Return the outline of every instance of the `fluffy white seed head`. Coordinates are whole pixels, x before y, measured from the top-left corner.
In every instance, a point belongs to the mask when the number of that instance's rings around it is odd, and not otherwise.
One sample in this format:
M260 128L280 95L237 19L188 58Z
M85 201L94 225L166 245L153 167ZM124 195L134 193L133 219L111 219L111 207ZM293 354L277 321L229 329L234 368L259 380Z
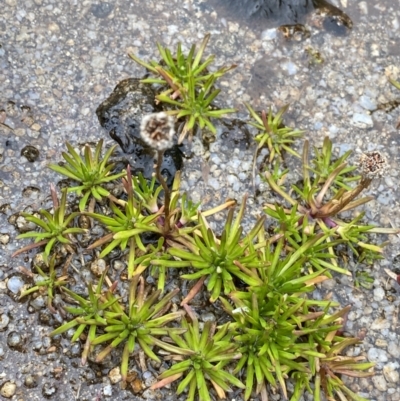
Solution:
M172 147L173 145L173 137L175 133L174 124L174 118L168 115L164 112L160 112L158 113L154 113L144 116L141 123L141 128L140 130L142 139L152 148L159 151L163 151Z

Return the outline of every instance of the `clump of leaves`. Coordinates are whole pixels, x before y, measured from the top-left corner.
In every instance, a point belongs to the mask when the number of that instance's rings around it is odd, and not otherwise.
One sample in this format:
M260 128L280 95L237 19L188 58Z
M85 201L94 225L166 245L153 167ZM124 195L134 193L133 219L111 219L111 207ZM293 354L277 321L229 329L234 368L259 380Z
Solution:
M364 271L356 271L355 274L354 280L354 284L357 288L361 287L365 288L369 290L373 288L373 285L374 279L368 272Z
M207 34L204 39L197 54L195 55L196 46L192 46L188 54L184 56L179 42L176 55L172 55L169 49L164 48L158 43L158 49L163 60L161 64L154 61L147 63L130 53L130 58L161 78L148 78L141 81L146 83L168 85L169 89L164 90L156 96L156 100L169 104L173 108L168 113L186 120L179 137L178 142L180 144L188 133L192 134L195 127L202 129L206 127L215 135L217 130L209 118L220 118L225 114L235 112L235 109L217 109L213 107L212 103L221 91L214 88L216 81L236 66L223 67L214 72L209 72L207 68L214 60L214 56L210 56L202 63L203 54L211 35Z
M322 176L320 168L311 176L314 171L309 169L308 154L308 142L306 141L303 153L303 176L302 187L293 185L292 187L299 199L295 199L284 190L276 181L270 172L265 172L266 179L272 190L279 194L287 203L291 205L291 209L284 209L285 213L291 216L294 222L293 212L303 216L295 222L297 229L306 228L307 233L330 231L334 238L341 238L352 247L353 252L358 256L357 246L379 254L383 250L378 246L366 243L366 233L398 233L397 229L381 228L360 224L363 214L356 217L351 222L346 222L338 218L338 214L351 210L368 202L374 198L369 196L356 199L371 183L374 177L380 177L384 172L387 164L385 158L378 152L370 152L361 156L359 167L361 171L361 175L353 189L343 185L343 178L349 171L345 162L340 164L321 181ZM275 213L279 210L276 205L267 204L266 213L276 218L281 218L282 213ZM331 155L329 151L319 154L319 165L329 165ZM306 217L308 224L305 228L303 222ZM330 147L326 142L326 150Z
M188 305L184 304L185 309L190 318L191 322L186 319L182 320L181 325L184 332L181 336L172 332L169 336L176 345L165 344L156 339L157 345L170 352L169 359L175 362L170 369L163 372L159 377L160 381L150 388L155 389L160 388L177 380L181 379L176 391L178 396L188 388L187 401L194 401L197 391L200 401L211 401L207 380L211 383L220 399L226 399L226 392L231 392L230 385L243 389L245 386L235 376L223 368L228 364L240 358L241 354L237 350L238 346L232 340L232 334L229 330L229 323L223 325L216 331L216 324L209 321L205 323L201 333L198 320L194 312Z
M186 122L178 139L178 143L182 142L187 133L191 134L197 125L202 130L205 126L215 135L217 131L210 118L219 118L228 113L232 113L236 111L235 109L218 109L213 107L212 103L220 92L220 89L214 89L214 85L216 81L216 76L211 76L198 91L195 86L195 82L193 77L189 77L188 82L187 89L176 85L172 81L168 80L170 85L174 88L175 91L180 93L180 99L176 100L167 95L161 94L157 96L157 99L171 105L176 109L168 111L172 115L176 115L177 118L185 118Z
M195 55L196 49L196 45L192 45L191 49L187 55L183 53L181 43L178 42L176 54L172 55L171 51L167 48L163 48L160 43L157 43L158 50L162 58L162 62L151 61L147 63L133 54L129 55L133 60L144 67L149 71L159 77L157 78L147 78L142 80L142 82L152 84L159 84L164 86L169 83L163 78L165 74L172 80L175 85L182 86L188 88L188 84L189 78L193 78L196 87L200 87L213 76L217 79L236 67L235 65L223 67L216 71L211 73L206 68L213 63L215 56L213 55L208 56L205 61L201 61L210 38L210 34L206 34L200 46L199 50ZM161 93L166 95L171 94L173 87ZM179 96L179 94L175 94L173 97Z
M314 147L314 157L310 164L314 165L308 167L315 175L314 183L321 185L326 182L331 173L339 166L347 162L348 159L352 152L351 150L346 151L343 155L334 160L332 150L333 145L329 137L325 137L321 149ZM362 176L354 176L354 172L357 168L357 166L350 166L346 165L343 169L342 168L332 183L331 189L336 192L336 187L351 190L349 183L359 181ZM308 162L309 142L305 141L303 149L303 162Z
M62 166L54 164L49 165L49 168L75 181L79 182L78 186L68 187L68 192L75 192L82 197L79 203L79 210L83 211L91 195L96 200L101 201L103 197L109 196L109 192L104 188L104 184L125 176L125 172L114 174L110 174L115 165L108 162L117 145L112 146L101 159L101 153L103 145L103 139L101 139L96 146L94 154L88 144L85 145L84 154L84 158L80 157L71 145L67 141L66 145L69 153L63 152L62 155L66 162L66 164Z
M300 158L297 152L290 147L294 143L295 139L301 137L304 131L302 131L288 127L283 124L283 116L288 109L289 105L282 107L275 116L270 108L267 116L266 111L262 111L260 116L249 104L245 104L254 121L250 121L249 124L255 127L259 132L254 139L259 143L254 158L254 164L257 157L259 150L266 146L269 151L269 164L273 161L276 156L282 159L282 152L285 151L295 156Z
M216 302L222 290L226 295L235 290L234 277L239 278L249 285L257 285L260 281L251 270L259 266L258 256L252 245L253 240L264 223L264 218L260 218L249 234L243 239L241 238L242 230L240 224L244 214L246 197L244 199L235 220L234 217L234 208L230 209L220 240L211 230L202 214L198 214L199 225L191 239L185 242L187 250L176 247L169 248L167 252L176 259L174 263L170 261L156 260L151 261L152 265L167 265L175 267L192 267L196 272L181 275L182 278L191 280L208 278L207 290L211 292L210 302Z
M33 293L38 292L47 292L47 306L49 310L53 313L57 312L56 311L52 304L55 292L57 288L63 287L67 284L68 280L68 275L64 274L58 277L55 268L55 254L50 259L48 263L49 272L48 276L36 263L35 268L40 276L37 279L33 273L24 268L19 268L22 272L30 277L35 279L35 285L21 292L20 297L21 298Z
M184 312L180 311L166 314L171 305L171 300L179 291L179 289L174 290L159 300L160 290L155 291L151 294L145 287L143 278L137 275L133 277L130 285L129 300L128 304L126 308L119 302L117 297L109 290L105 295L107 306L105 313L105 323L104 328L105 334L100 335L92 341L93 345L109 343L97 356L96 361L100 362L115 348L120 344L125 343L121 363L121 375L125 382L127 377L129 356L133 351L137 342L147 356L156 361L161 362L159 357L155 354L152 348L156 345L161 346L164 342L156 339L161 336L169 336L182 333L184 330L177 328L170 328L164 327L167 323L180 318Z
M98 327L107 325L107 320L104 318L108 315L106 309L119 300L117 298L106 300L103 294L102 289L106 272L105 270L94 290L92 284L88 284L88 299L77 294L67 288L62 289L72 300L76 302L78 306L65 306L64 309L69 313L78 316L62 325L50 333L50 336L55 336L63 333L77 326L78 326L74 334L71 339L71 343L77 341L83 334L86 328L89 328L86 339L81 358L82 365L85 364L89 353L92 348L92 344L96 336Z
M160 217L160 211L147 215L143 214L143 206L136 198L134 194L131 174L129 168L127 174L127 178L123 180L123 184L128 196L126 201L113 198L116 203L110 201L110 207L112 212L112 216L106 216L102 214L86 212L86 214L104 224L109 232L108 234L91 244L88 249L92 249L105 244L109 244L101 251L100 258L108 255L114 248L119 247L124 251L129 245L128 268L128 276L132 277L134 269L135 254L136 248L146 253L146 248L143 243L140 235L146 232L152 232L161 236L164 231L155 225L155 221ZM156 205L147 200L147 206L152 209ZM139 196L149 196L143 193ZM156 198L152 200L156 203Z
M323 311L311 313L309 309L334 305L324 301L308 300L305 295L313 290L315 285L327 278L322 271L303 275L303 269L308 259L307 252L324 239L321 235L314 237L293 252L288 253L284 252L284 237L280 238L275 247L265 242L264 234L261 230L258 237L259 243L255 246L259 251L259 256L262 262L257 272L262 282L256 286L249 287L249 291L233 291L228 296L231 302L222 297L220 299L225 310L235 321L230 325L235 332L234 341L239 344L239 350L242 355L234 372L238 375L242 371L246 383L245 400L249 399L255 383L256 393L260 393L263 401L267 399L266 387L267 383L275 387L279 385L283 393L287 397L285 380L291 372L310 373L308 358L314 356L323 357L323 354L316 351L316 343L304 341L304 337L308 334L302 330L304 322L326 315Z
M54 245L58 243L67 244L72 244L70 237L72 235L82 234L86 232L86 230L78 227L71 227L71 223L80 214L77 212L73 212L67 215L66 216L67 204L67 192L63 189L61 199L59 202L54 185L51 185L50 188L53 205L53 215L48 211L43 209L39 211L42 218L37 217L31 214L22 212L21 215L25 217L26 220L35 224L41 229L40 232L32 231L18 235L16 239L31 238L35 238L35 243L22 248L13 253L13 257L19 254L41 246L45 245L44 255L45 261L47 261Z
M360 362L366 359L364 356L357 356L355 357L342 355L344 349L350 346L360 343L359 338L346 338L338 335L339 327L336 331L328 333L324 340L325 344L330 343L324 357L318 361L317 368L318 372L315 377L314 384L315 385L313 393L316 400L320 399L321 389L328 400L335 400L338 396L340 400L357 401L368 401L367 399L356 394L347 387L341 379L342 375L361 378L374 376L374 372L370 370L376 364L369 362Z

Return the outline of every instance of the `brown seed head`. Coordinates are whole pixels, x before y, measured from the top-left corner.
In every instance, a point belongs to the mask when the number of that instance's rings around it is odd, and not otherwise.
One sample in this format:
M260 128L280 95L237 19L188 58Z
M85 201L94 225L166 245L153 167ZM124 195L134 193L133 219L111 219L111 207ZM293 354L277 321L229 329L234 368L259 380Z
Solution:
M368 152L361 154L359 161L359 165L362 175L367 178L370 179L382 177L388 168L388 164L386 158L378 151L371 151L373 152Z

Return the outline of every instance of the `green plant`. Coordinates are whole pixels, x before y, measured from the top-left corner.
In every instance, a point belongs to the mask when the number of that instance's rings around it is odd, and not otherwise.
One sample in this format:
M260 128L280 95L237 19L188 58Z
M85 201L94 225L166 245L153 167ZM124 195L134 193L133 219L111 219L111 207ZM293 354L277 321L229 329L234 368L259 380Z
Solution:
M255 120L248 123L255 127L259 132L254 139L259 143L254 158L254 163L255 163L259 150L266 146L268 147L269 153L269 163L272 163L277 154L281 159L282 155L282 152L285 151L297 157L301 158L290 146L293 144L295 139L302 136L303 131L298 130L287 127L283 124L283 116L286 112L289 106L289 104L281 108L275 116L270 108L268 115L263 110L260 115L256 112L254 110L249 104L245 103L250 115Z
M165 265L176 267L192 267L197 272L181 275L182 278L192 280L208 277L207 290L211 292L210 302L216 302L222 290L226 295L235 289L234 277L239 278L249 285L259 285L259 280L251 270L259 266L257 254L251 244L264 222L264 218L260 218L253 229L245 238L241 239L242 229L240 225L244 213L246 198L244 199L235 220L233 219L234 213L233 208L229 212L221 238L219 240L209 227L201 212L198 216L199 224L198 228L193 234L191 241L186 241L187 250L175 247L168 248L168 253L177 259L174 264L170 261L154 260L150 263L157 265Z
M21 292L20 299L26 296L35 292L47 292L47 307L52 313L56 313L56 311L52 304L52 303L56 289L60 287L64 287L68 281L68 275L64 274L57 277L57 273L55 269L55 255L53 255L48 262L49 274L47 275L36 263L35 268L39 274L39 278L36 279L35 275L31 272L24 268L20 268L21 271L35 280L34 282L34 286Z
M177 86L170 81L171 86L180 93L180 101L176 100L167 95L163 94L158 95L157 99L165 103L175 106L176 110L170 110L169 113L176 116L178 119L183 117L186 118L186 122L178 139L178 143L181 143L188 132L192 133L195 126L199 126L202 130L205 126L215 135L217 130L209 118L221 118L224 114L236 112L236 109L218 109L213 107L212 103L221 91L213 88L217 78L212 75L199 90L196 89L194 77L188 77L187 88Z
M293 185L292 188L299 199L295 199L281 187L267 170L265 174L266 180L272 189L291 205L291 209L280 209L275 205L267 204L264 212L278 219L283 227L288 227L287 218L283 218L283 213L289 215L294 229L306 230L306 234L316 232L330 232L329 242L333 238L341 238L350 246L354 253L359 254L357 247L373 252L383 252L381 247L366 243L368 233L397 233L396 229L382 228L359 224L364 214L361 214L348 223L336 217L338 214L351 210L368 202L374 198L368 196L360 199L356 199L370 184L374 177L379 177L384 173L386 166L386 159L378 152L371 152L361 156L360 163L361 176L358 180L355 187L348 189L343 184L344 174L349 172L345 162L338 165L327 177L322 179L321 167L314 171L309 168L308 156L309 142L305 142L303 154L303 176L302 187ZM326 152L319 154L319 165L329 166L331 145L326 140L325 145ZM336 184L341 189L333 189ZM304 219L307 219L307 225L304 225ZM324 169L329 172L332 168ZM334 254L333 249L331 249L332 257ZM315 175L311 178L313 171ZM337 244L333 242L332 247Z
M128 167L127 178L123 180L123 184L128 196L127 201L115 199L118 205L110 200L110 208L113 213L111 217L96 213L92 213L86 212L85 214L97 220L106 226L109 233L96 241L87 248L92 249L103 245L108 244L101 252L100 257L108 255L114 248L119 247L124 251L129 244L128 269L128 273L129 279L133 274L136 248L146 253L146 248L141 239L141 234L148 232L153 232L161 236L163 233L162 229L156 226L155 222L161 215L161 211L147 215L143 214L142 205L135 197L133 189L132 178ZM148 207L153 208L154 206L148 203Z
M168 104L174 108L167 112L180 118L185 118L186 122L179 136L178 143L181 143L188 133L192 134L194 127L199 126L202 130L205 126L215 135L216 127L211 123L210 118L220 118L225 114L235 112L235 109L216 109L211 105L221 90L214 88L215 81L237 66L223 67L216 71L210 73L207 68L214 61L214 55L210 56L202 63L202 57L210 37L208 33L203 40L199 50L195 56L196 46L192 46L188 54L184 56L180 42L175 56L167 49L158 44L158 49L163 60L161 64L154 61L147 63L130 53L130 57L136 62L161 78L145 78L142 82L153 84L168 85L169 89L164 90L156 96L157 100Z
M308 167L315 175L314 183L319 184L319 185L325 183L330 175L338 167L347 161L352 152L350 149L334 161L332 158L332 142L329 138L325 136L321 150L314 146L314 153L315 155L311 163L315 167ZM357 169L357 166L347 166L341 169L334 179L330 188L334 191L336 191L336 187L343 188L347 190L351 190L351 187L347 184L360 180L362 176L355 176L351 174ZM307 162L309 150L309 142L305 140L303 151L303 162Z
M62 325L50 333L50 336L55 336L63 333L77 326L78 326L74 334L71 339L71 343L77 341L83 334L86 328L89 328L81 358L82 365L85 364L89 353L92 348L93 341L96 337L98 327L107 325L107 321L105 318L107 315L107 308L119 300L117 298L109 300L106 300L102 291L103 284L106 272L104 272L93 291L92 283L88 285L88 300L70 290L67 288L63 288L63 291L74 301L79 305L77 307L65 306L64 309L69 313L73 315L77 315L77 317Z
M329 348L325 354L325 357L319 361L319 370L314 379L314 389L313 393L316 401L321 400L320 394L322 390L328 400L335 400L337 395L340 400L363 401L368 401L367 399L356 394L349 389L341 379L342 375L361 378L374 376L374 372L369 370L376 364L369 362L359 362L365 360L364 356L350 357L341 355L344 349L350 346L360 343L359 338L346 338L337 335L337 331L326 334L325 342L330 343Z
M225 392L231 391L230 384L243 389L244 385L235 376L224 369L227 364L241 357L236 344L232 342L232 334L229 330L229 323L222 325L216 332L216 324L209 321L205 323L201 333L198 320L194 312L188 305L183 305L190 318L191 323L186 319L182 319L181 326L184 331L182 337L174 333L170 333L170 337L176 345L165 344L156 339L157 345L170 352L169 359L176 362L159 376L160 381L150 388L155 389L160 388L177 380L181 379L176 392L178 396L188 387L187 401L194 401L196 392L198 392L200 401L211 401L207 381L210 381L219 398L223 399L227 398Z
M109 192L104 188L104 184L125 176L125 172L109 175L115 165L108 162L117 145L112 146L101 160L101 152L103 145L103 140L101 139L96 146L94 154L88 144L85 145L84 154L84 158L80 157L71 145L67 141L66 145L69 153L63 152L62 155L66 162L64 166L53 164L49 165L49 168L73 180L77 181L80 185L68 188L68 192L76 192L79 196L83 196L79 203L79 210L83 211L91 195L92 197L99 201L104 197L109 196Z
M157 43L158 50L162 58L161 64L155 61L148 63L145 62L133 54L128 54L133 60L144 67L155 75L161 75L161 78L147 78L141 81L145 83L166 85L167 81L162 78L161 71L167 74L172 78L174 84L184 86L187 84L189 77L194 77L196 86L200 86L212 76L219 78L226 74L226 73L237 66L233 65L228 67L223 67L217 71L212 73L208 72L207 68L215 59L214 55L209 56L202 62L203 55L210 38L210 34L206 34L200 46L199 51L195 55L196 45L192 45L191 49L187 55L183 54L181 43L178 42L176 54L172 55L171 51L167 48L163 48L161 44ZM165 93L167 94L171 92L169 88Z
M355 274L354 280L354 284L356 288L363 287L369 290L373 288L373 286L374 278L369 275L368 272L364 271L356 271Z
M96 361L100 362L115 348L120 344L125 343L121 363L121 371L122 379L126 381L128 370L129 355L133 352L136 343L138 343L147 356L156 361L161 362L160 358L156 355L152 349L156 344L160 347L164 342L160 340L156 340L157 337L178 334L185 330L177 328L169 328L165 327L166 323L176 320L182 316L183 312L181 311L165 314L171 306L171 300L179 291L179 289L174 290L158 301L161 291L157 290L150 294L145 288L143 278L137 275L133 277L130 285L129 300L126 309L113 294L110 290L105 295L107 302L107 309L105 312L105 323L104 328L105 334L100 335L91 341L93 345L111 343L97 355ZM96 325L96 321L91 323Z
M261 393L262 400L265 400L267 382L275 388L279 385L287 399L287 393L285 381L291 371L306 373L310 372L307 361L309 356L323 357L323 355L315 350L315 344L303 342L302 338L301 324L308 319L313 319L323 313L312 314L308 313L307 300L294 296L290 296L274 291L266 285L253 292L232 292L229 297L233 301L234 306L221 297L225 310L236 320L231 326L238 332L234 337L234 342L239 344L239 351L242 355L233 373L238 374L243 371L245 378L246 390L244 396L245 400L249 399L255 383L256 393Z
M43 209L39 211L42 218L40 218L28 213L21 212L21 215L25 217L26 220L35 224L42 230L38 232L32 231L21 234L16 237L17 239L30 238L34 238L36 243L25 246L13 253L12 257L35 248L45 245L44 256L46 262L54 245L58 243L67 244L73 244L69 236L86 233L85 229L70 226L73 221L79 214L78 212L73 212L67 215L66 216L67 206L67 191L63 190L62 193L61 200L59 201L54 187L51 183L50 188L53 205L53 215L48 211Z

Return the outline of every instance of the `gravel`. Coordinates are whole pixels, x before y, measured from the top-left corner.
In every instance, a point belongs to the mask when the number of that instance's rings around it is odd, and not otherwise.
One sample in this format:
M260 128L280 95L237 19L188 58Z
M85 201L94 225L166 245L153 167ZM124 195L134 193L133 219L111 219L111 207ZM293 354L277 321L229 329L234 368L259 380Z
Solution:
M59 161L67 140L76 146L102 138L111 143L100 127L95 114L96 107L108 97L117 83L126 78L143 76L145 70L126 57L131 51L146 60L159 60L156 43L174 47L179 40L186 51L193 43L199 43L207 32L213 33L207 52L216 53L216 66L237 64L237 68L222 79L219 106L237 108L239 118L247 118L247 112L243 103L248 102L256 109L279 108L290 102L285 124L305 130L305 136L317 147L328 134L333 140L338 155L350 149L357 153L378 148L389 156L390 168L385 178L368 190L378 200L368 204L366 211L368 219L385 227L400 226L398 170L399 166L399 131L395 128L400 118L399 91L388 83L388 78L400 80L400 10L397 3L390 0L353 2L335 1L353 20L354 28L348 36L335 36L320 30L309 21L311 36L301 41L286 41L272 25L264 21L251 23L228 16L223 7L213 8L213 1L187 1L173 0L114 2L31 0L5 0L0 17L0 109L4 109L6 117L0 127L0 396L14 400L92 400L105 398L116 400L180 400L171 389L160 393L147 390L137 395L121 388L118 355L102 364L79 365L80 345L47 337L53 326L62 317L49 313L44 307L48 299L42 297L30 302L17 302L15 294L24 283L16 274L18 266L31 267L33 252L11 260L10 255L27 242L15 240L17 233L31 230L33 226L17 213L30 208L36 210L48 204L50 182L58 183L59 177L45 166ZM362 343L348 351L377 362L373 379L348 380L349 386L363 396L378 401L400 401L399 366L400 351L399 310L399 285L387 277L383 268L395 268L392 262L400 253L400 237L391 235L384 255L386 260L374 262L370 273L375 278L373 290L355 289L351 280L339 277L323 284L342 305L352 305L346 330L363 338ZM182 187L189 191L194 201L202 201L204 210L230 198L241 199L244 193L249 192L247 229L269 195L267 186L257 178L257 197L253 191L252 162L256 144L241 146L223 136L223 127L218 125L217 140L207 148L195 138L193 142L194 157L185 161ZM313 63L306 48L320 52L324 62L320 64ZM154 374L142 372L140 377L147 387L155 380ZM201 318L205 322L217 318L209 311L204 311ZM98 260L91 268L100 274L104 267ZM124 266L115 261L113 270L119 275ZM241 401L240 393L232 399Z

